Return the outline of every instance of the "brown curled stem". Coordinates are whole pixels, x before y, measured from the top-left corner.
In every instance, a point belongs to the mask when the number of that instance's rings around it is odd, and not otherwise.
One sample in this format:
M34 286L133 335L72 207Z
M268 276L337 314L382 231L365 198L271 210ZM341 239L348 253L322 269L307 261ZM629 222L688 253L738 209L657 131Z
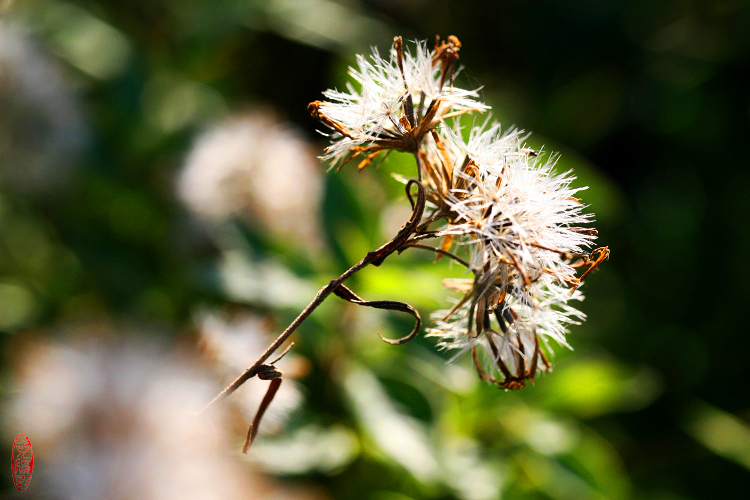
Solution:
M378 267L383 262L385 258L407 242L423 215L426 200L424 188L419 181L412 179L407 182L406 189L409 191L412 185L416 185L418 189L417 194L417 202L413 210L411 218L407 221L394 238L373 252L368 253L365 260L369 259L369 262Z
M387 339L378 331L379 338L384 341L392 345L401 345L413 339L420 331L422 322L421 317L416 309L410 305L402 302L394 301L367 301L358 296L346 286L342 284L333 292L339 297L352 303L363 306L408 313L416 319L416 323L412 331L407 335L398 339Z

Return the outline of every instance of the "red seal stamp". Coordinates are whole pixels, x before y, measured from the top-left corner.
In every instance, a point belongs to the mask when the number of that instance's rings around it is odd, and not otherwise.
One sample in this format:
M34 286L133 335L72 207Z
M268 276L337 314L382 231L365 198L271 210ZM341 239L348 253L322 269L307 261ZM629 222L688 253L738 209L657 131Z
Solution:
M11 460L13 482L16 488L23 493L28 487L32 478L34 460L32 447L29 437L21 432L16 437L13 444Z

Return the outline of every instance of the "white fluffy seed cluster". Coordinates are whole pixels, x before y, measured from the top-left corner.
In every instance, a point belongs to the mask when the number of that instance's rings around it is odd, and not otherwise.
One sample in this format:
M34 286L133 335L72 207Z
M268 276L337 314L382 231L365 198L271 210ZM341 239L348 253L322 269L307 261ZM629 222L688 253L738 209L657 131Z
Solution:
M466 249L474 279L463 282L463 291L473 300L464 300L454 309L435 312L436 325L428 333L439 338L439 347L458 349L460 354L481 345L483 371L490 379L497 380L532 378L536 370L548 370L549 363L539 345L539 339L546 345L549 338L565 346L566 325L578 323L586 317L568 302L584 298L576 288L576 269L571 264L571 255L582 255L595 239L593 230L581 230L580 225L591 221L592 214L583 213L584 205L574 196L583 189L570 187L575 178L570 172L555 174L554 159L544 160L524 148L522 131L512 130L503 135L498 124L472 128L467 144L460 140L460 131L448 131L444 140L457 146L475 167L467 172L458 170L453 173L463 184L446 192L445 201L451 212L451 217L441 232ZM461 288L453 281L452 288Z
M402 59L403 75L399 66L395 47L391 52L390 59L383 58L375 47L369 61L364 55L357 55L357 67L350 68L349 74L357 85L357 89L351 82L347 84L346 91L329 90L323 93L328 100L321 103L321 112L347 132L331 142L323 159L331 160L335 163L344 161L354 149L364 144L401 137L407 132L403 120L403 100L410 95L415 114L423 118L431 103L436 102L437 109L429 124L432 128L449 115L454 116L468 112L482 112L490 108L479 101L477 90L464 90L442 84L440 67L432 64L434 53L426 48L426 44L420 43L415 46L415 53L405 52Z
M470 279L448 281L445 286L462 294L452 308L435 313L429 335L439 338L439 347L458 350L457 356L470 351L480 377L505 389L519 389L538 372L550 369L548 339L566 346L567 325L579 323L585 316L569 303L584 298L577 289L586 273L577 278L580 268L593 268L609 254L606 248L587 253L597 235L594 229L582 227L593 219L576 195L584 188L574 188L572 172L556 173L554 155L540 155L524 146L527 135L518 129L503 131L499 124L488 121L467 130L460 125L458 116L490 109L478 99L477 90L461 90L453 84L460 42L452 36L444 43L436 42L434 51L418 42L413 52L404 49L398 37L387 59L374 50L369 60L362 55L357 58L358 67L349 70L358 87L350 83L345 92L329 90L324 94L329 101L312 103L311 112L333 131L325 157L340 166L355 157L363 158L359 168L367 167L380 152L395 150L413 153L417 160L418 178L424 187L428 204L421 227L424 236L442 237L441 251L465 255L464 262L473 275Z

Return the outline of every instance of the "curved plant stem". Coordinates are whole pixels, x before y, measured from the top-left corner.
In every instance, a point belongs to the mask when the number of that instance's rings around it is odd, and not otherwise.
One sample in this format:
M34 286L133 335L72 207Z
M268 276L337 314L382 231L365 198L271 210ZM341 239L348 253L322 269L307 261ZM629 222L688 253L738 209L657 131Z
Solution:
M257 360L200 411L204 411L215 404L223 400L234 392L248 380L258 374L263 368L264 363L292 334L313 311L333 292L339 288L345 281L357 272L371 264L378 266L383 262L386 257L406 244L422 217L425 205L425 193L422 184L415 180L411 180L407 183L406 190L410 189L412 185L416 185L418 189L417 201L411 217L394 238L373 252L369 252L362 260L353 266L336 279L332 281L322 288L315 297L290 325L285 329Z
M223 400L234 392L249 379L255 376L263 364L292 334L302 323L334 290L351 276L371 263L369 255L353 266L336 279L332 281L321 289L315 297L308 305L298 316L276 339L256 361L211 401L204 407L202 411Z

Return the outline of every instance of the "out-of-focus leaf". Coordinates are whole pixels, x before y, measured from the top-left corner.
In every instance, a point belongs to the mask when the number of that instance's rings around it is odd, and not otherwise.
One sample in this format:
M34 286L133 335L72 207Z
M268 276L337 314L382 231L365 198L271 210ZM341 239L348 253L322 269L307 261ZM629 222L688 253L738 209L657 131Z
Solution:
M235 300L277 307L303 307L314 298L317 290L314 285L294 275L283 266L271 260L256 262L249 258L246 253L239 250L232 250L224 253L222 260L219 266L219 276L221 285L226 293Z
M419 266L402 267L400 262L393 262L399 259L409 259L407 252L421 252L416 249L410 249L403 254L390 256L383 266L372 272L365 271L359 276L360 280L359 292L368 297L386 297L402 301L408 301L417 307L423 308L436 309L447 305L446 297L450 294L443 288L438 270L450 272L450 267L442 263L433 267Z
M446 439L445 445L441 450L440 456L444 471L444 479L456 492L460 498L470 500L492 500L500 497L502 489L508 480L506 466L496 459L485 456L479 443L471 439L454 437L453 439Z
M692 436L702 444L717 454L750 469L750 425L731 414L704 402L696 401L684 415L683 428Z
M439 476L439 467L435 458L436 454L427 437L426 431L422 425L396 408L373 373L361 366L350 362L342 372L343 388L350 405L364 431L377 447L377 450L401 465L422 482L427 483L435 481Z
M503 428L508 434L543 455L558 455L569 451L576 446L580 438L580 432L578 426L572 421L554 418L540 410L519 404L500 413L499 419Z
M410 362L409 367L414 373L414 378L421 379L423 383L441 387L457 394L466 394L477 387L479 380L476 374L465 363L448 363L446 359L440 357L432 351L427 349L420 349L419 353L413 353L414 359Z
M99 80L105 80L120 75L125 69L131 56L132 49L128 40L122 32L85 9L71 3L59 1L40 1L34 10L29 9L31 27L46 33L56 52L64 59L83 72Z
M226 109L226 105L221 95L213 89L180 75L165 71L153 75L144 88L143 103L145 116L151 128L150 133L154 131L166 134L172 133L190 125L211 120ZM143 135L142 139L147 142L150 138Z
M632 369L612 361L597 359L577 359L570 359L556 367L552 374L544 378L544 382L538 385L535 394L546 408L567 412L586 418L618 411L634 411L649 405L661 392L661 383L656 373L648 368Z
M270 29L290 39L306 44L327 49L360 47L365 49L378 34L383 35L390 32L389 28L379 21L366 15L351 4L344 4L328 0L263 0L258 3L259 8L245 21L248 26L258 29Z
M21 283L4 281L0 281L0 331L8 330L12 330L28 324L33 319L38 307L36 299L32 291Z
M356 435L350 430L342 426L336 426L324 429L314 425L308 425L275 439L269 439L259 438L253 445L251 453L247 455L249 460L261 464L264 469L280 474L301 474L315 472L334 473L349 464L359 454L359 445Z
M562 461L568 467L576 471L608 499L623 499L632 498L632 487L625 468L615 448L607 440L590 428L582 426L578 443Z

